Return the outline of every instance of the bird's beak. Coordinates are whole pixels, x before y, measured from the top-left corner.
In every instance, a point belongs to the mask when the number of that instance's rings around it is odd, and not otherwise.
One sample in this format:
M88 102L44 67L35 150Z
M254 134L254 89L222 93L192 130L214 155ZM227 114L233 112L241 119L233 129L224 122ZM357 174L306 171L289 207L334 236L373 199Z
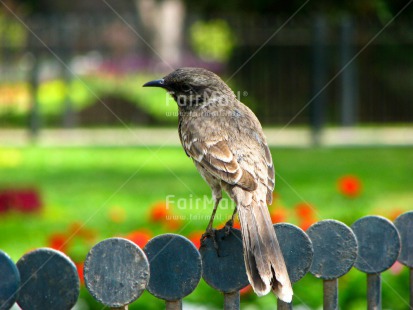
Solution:
M165 79L160 79L156 80L150 81L144 84L143 87L157 87L166 88L166 86L164 80Z

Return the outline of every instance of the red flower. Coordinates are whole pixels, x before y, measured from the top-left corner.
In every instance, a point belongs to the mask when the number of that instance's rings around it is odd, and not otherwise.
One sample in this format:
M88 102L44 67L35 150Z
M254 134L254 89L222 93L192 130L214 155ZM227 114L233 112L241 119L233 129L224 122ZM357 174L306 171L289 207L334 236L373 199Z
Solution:
M84 267L84 263L82 262L75 262L75 265L77 269L78 275L81 285L85 284L84 283L84 272L83 274Z
M62 233L54 233L49 237L48 244L49 247L62 252L66 252L67 248L68 248L69 242L66 235Z
M295 211L297 215L298 218L303 219L313 218L315 213L314 211L315 209L311 204L304 202L300 203L298 203L295 207Z
M10 207L10 196L9 192L5 191L1 191L3 192L0 192L0 213L6 212L9 211Z
M9 190L5 190L0 193L0 211L6 211L10 209L14 209L25 213L30 212L37 212L41 210L42 204L41 200L40 195L35 189L11 189Z
M196 232L192 232L188 237L188 238L195 246L195 247L199 249L200 247L200 241L204 232L200 231L194 231Z
M42 204L41 199L39 194L36 190L32 189L23 189L15 192L13 198L14 198L12 202L12 207L22 212L36 212L41 210Z
M143 248L152 237L150 232L145 230L140 230L142 231L134 231L130 233L123 237L131 241L137 245L141 248Z
M168 205L164 202L158 202L152 206L150 213L150 220L153 222L162 222L166 221L167 215L169 215Z
M315 213L315 209L311 204L304 202L300 203L298 203L295 207L295 211L297 216L299 220L298 224L301 229L306 230L313 224L318 221Z
M252 288L251 285L247 285L247 286L241 289L240 291L240 295L246 295L252 292Z
M347 175L340 178L339 177L338 184L338 189L341 194L348 197L353 198L359 196L361 192L362 186L360 179L356 176L351 175Z
M240 231L241 227L239 220L235 219L233 223L233 226L231 226L235 229L239 229Z

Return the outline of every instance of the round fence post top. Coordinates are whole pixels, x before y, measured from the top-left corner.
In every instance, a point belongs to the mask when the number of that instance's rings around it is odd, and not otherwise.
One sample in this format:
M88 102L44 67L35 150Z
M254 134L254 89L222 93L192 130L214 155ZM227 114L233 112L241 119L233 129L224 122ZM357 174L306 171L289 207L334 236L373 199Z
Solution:
M357 241L355 235L349 227L343 223L335 220L323 220L312 225L307 231L307 233L312 242L314 251L313 261L310 270L313 275L324 280L330 280L338 278L344 275L351 269L355 262L357 255Z
M0 276L1 280L0 299L0 309L3 310L10 309L13 305L17 299L17 295L20 284L20 275L18 270L15 264L11 258L4 252L0 250Z
M213 288L223 293L232 293L240 290L249 284L248 278L246 272L243 253L243 248L241 232L239 230L232 228L228 229L224 228L219 230L215 230L215 242L213 238L206 238L201 246L200 251L202 257L203 275L204 280Z
M151 239L143 249L146 254L149 261L150 269L150 278L147 290L156 297L168 301L176 301L188 295L197 287L202 275L202 266L200 253L190 240L180 235L174 234L164 234Z
M80 286L77 270L75 264L64 254L51 248L40 248L24 255L17 263L17 267L20 273L21 281L22 284L19 291L17 302L22 309L31 309L35 310L48 309L72 309L78 299Z
M398 258L398 261L408 267L413 268L413 211L409 211L397 217L394 223L399 233L401 240L401 249L400 254Z
M94 298L106 306L116 308L127 305L137 299L144 291L147 285L149 278L149 264L145 254L135 243L123 238L109 238L95 245L89 252L86 258L84 266L84 278L87 289Z
M305 275L309 270L311 266L313 258L313 247L310 239L302 229L294 225L286 223L279 223L274 226L275 230L284 258L287 268L290 280L293 284L298 281L305 276Z
M386 218L379 216L367 216L358 220L351 226L357 238L358 244L359 245L358 256L355 265L356 268L363 272L372 274L376 273L380 273L391 267L397 259L400 251L400 236L394 224Z

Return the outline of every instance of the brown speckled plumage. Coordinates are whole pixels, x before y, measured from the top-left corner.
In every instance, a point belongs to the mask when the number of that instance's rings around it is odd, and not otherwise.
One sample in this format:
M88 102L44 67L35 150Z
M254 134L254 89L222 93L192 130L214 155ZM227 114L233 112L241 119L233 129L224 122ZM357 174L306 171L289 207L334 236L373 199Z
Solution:
M273 227L267 205L272 203L272 192L274 188L274 168L271 155L259 121L251 110L239 101L229 87L215 74L207 70L199 68L182 68L174 71L161 80L147 83L146 86L161 86L171 93L178 104L179 110L179 134L182 145L187 155L192 158L197 169L211 188L217 206L221 197L222 189L226 191L237 206L240 220L243 239L245 264L249 280L255 292L259 295L266 295L271 289L283 300L290 303L292 296L292 289L285 264Z

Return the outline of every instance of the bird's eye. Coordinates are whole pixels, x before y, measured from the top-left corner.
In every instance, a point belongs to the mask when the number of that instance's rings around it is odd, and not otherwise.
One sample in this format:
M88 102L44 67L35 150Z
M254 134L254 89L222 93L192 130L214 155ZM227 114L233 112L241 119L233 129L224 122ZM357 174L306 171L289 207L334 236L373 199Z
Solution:
M182 91L186 93L191 93L193 90L194 89L190 86L192 85L186 84L185 83L182 87Z

